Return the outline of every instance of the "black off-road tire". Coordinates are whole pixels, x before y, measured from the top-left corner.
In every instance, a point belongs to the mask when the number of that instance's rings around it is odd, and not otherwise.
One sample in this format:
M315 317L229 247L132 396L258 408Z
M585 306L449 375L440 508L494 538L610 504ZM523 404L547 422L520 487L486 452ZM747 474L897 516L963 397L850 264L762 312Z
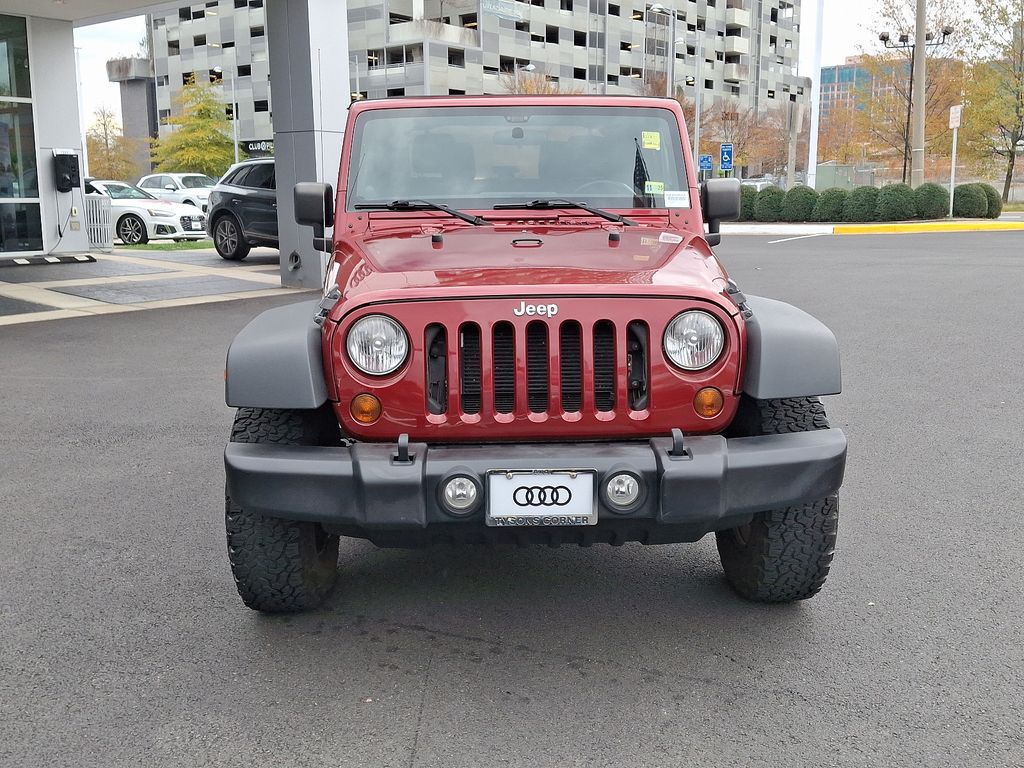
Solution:
M749 524L716 533L717 545L727 579L740 596L756 602L783 603L810 598L820 591L827 577L834 554L838 525L838 498L833 495L808 504L757 513ZM772 400L756 400L744 397L738 414L727 434L732 437L777 434L828 429L829 425L823 406L817 398L803 398Z
M339 542L338 536L329 534L317 523L293 521L247 512L232 501L226 492L226 525L229 560L238 592L247 607L264 612L296 612L316 608L329 593L336 579ZM316 411L239 408L231 432L231 442L295 445L338 445L339 433L336 419L329 406Z

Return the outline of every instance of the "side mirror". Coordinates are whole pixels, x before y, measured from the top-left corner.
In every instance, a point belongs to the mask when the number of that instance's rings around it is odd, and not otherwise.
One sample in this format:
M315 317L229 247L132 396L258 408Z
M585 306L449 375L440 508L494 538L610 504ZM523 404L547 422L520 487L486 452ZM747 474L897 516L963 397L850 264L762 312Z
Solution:
M314 233L313 244L315 249L325 252L330 252L330 246L325 240L325 229L334 225L334 194L333 187L329 184L313 182L300 182L295 185L293 192L293 198L296 222L300 225L313 227Z
M164 187L165 190L170 191L177 191L177 190L176 186L172 184L169 184Z
M704 183L701 188L701 203L704 219L708 226L708 233L705 238L710 246L716 246L721 243L720 225L721 221L735 221L740 217L741 207L741 182L737 179L713 179Z

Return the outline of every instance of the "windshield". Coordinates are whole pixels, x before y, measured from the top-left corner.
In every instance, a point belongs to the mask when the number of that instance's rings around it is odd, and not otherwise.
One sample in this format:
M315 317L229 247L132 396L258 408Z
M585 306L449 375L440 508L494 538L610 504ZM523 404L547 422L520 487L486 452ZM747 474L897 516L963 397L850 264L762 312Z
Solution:
M365 112L356 121L348 180L348 207L401 200L424 199L462 209L490 209L497 205L523 204L538 199L565 198L608 209L690 207L678 125L671 110L622 107L557 106L476 107L391 109Z
M191 189L211 187L218 183L212 178L205 175L189 175L180 177L180 181L183 187Z
M105 190L106 194L113 199L156 199L151 195L144 191L136 187L124 184L117 184L107 183L102 185L102 189Z

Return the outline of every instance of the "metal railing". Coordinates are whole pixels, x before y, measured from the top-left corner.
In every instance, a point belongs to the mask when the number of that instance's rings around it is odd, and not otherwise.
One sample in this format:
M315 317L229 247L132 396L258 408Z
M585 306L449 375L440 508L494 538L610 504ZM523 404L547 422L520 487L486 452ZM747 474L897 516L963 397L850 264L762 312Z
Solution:
M96 250L108 252L113 250L114 224L110 198L99 195L84 195L86 226L90 250Z

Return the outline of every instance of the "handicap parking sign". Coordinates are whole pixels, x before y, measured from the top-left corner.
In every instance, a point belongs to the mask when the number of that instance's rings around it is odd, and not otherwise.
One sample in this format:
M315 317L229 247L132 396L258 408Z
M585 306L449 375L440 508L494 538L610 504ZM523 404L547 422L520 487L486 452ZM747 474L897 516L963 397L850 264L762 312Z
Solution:
M733 171L733 143L723 143L721 146L721 159L720 166L722 171Z
M712 155L706 154L700 155L700 160L699 167L700 171L713 171L713 159Z

